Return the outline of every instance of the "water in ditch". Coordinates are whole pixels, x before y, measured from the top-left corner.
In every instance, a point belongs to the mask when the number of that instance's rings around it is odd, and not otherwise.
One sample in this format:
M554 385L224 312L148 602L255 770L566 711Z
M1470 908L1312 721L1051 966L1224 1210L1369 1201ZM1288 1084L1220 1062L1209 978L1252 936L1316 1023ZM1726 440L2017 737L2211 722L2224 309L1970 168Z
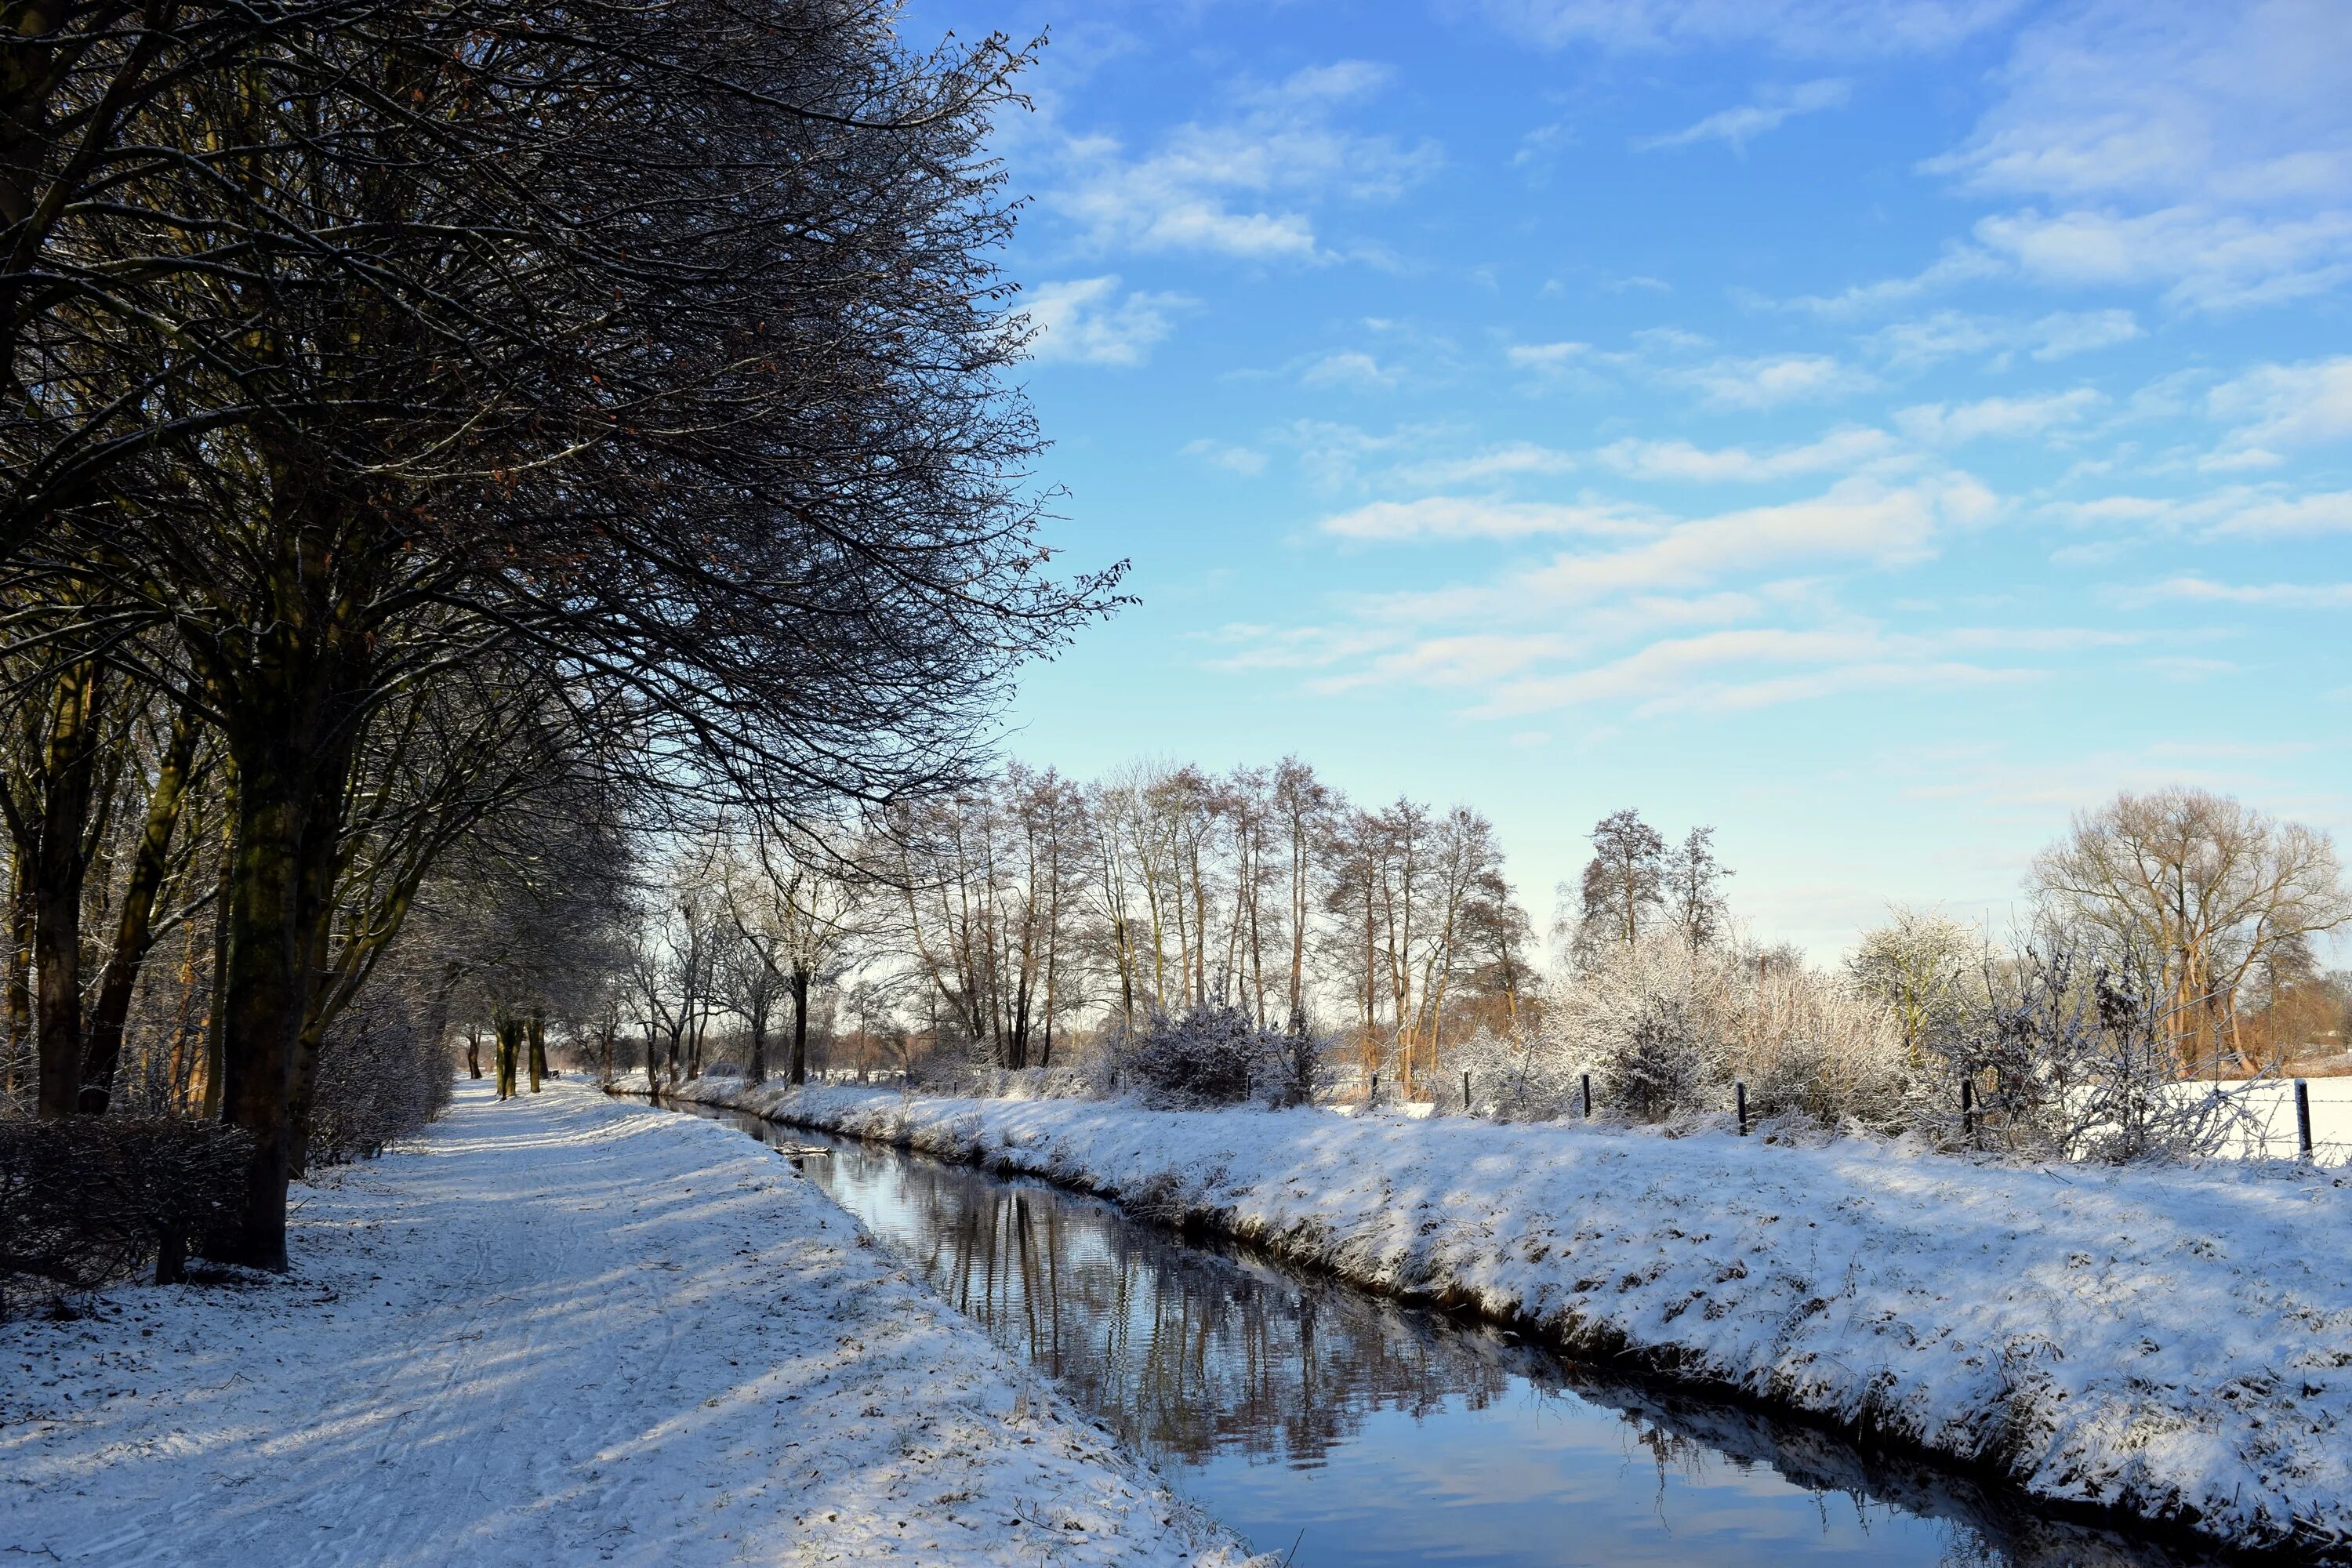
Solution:
M1513 1335L1393 1302L1229 1249L1192 1245L1104 1203L1056 1188L730 1115L724 1119L772 1142L832 1149L801 1163L805 1173L917 1268L938 1292L1153 1460L1170 1482L1265 1551L1290 1555L1296 1568L1381 1568L1414 1563L1517 1568L1654 1564L2155 1565L2182 1568L2202 1558L2034 1511L2013 1495L1897 1457L1873 1454L1810 1426L1675 1393L1570 1361Z

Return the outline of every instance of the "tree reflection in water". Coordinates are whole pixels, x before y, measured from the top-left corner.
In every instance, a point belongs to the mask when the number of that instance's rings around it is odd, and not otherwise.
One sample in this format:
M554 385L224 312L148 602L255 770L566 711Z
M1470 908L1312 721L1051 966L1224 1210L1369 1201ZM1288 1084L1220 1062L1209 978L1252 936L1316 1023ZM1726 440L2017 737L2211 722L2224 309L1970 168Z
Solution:
M1151 1459L1179 1486L1276 1551L1304 1523L1313 1542L1298 1563L1750 1563L1759 1561L2177 1568L2207 1560L2036 1511L2012 1493L1897 1457L1869 1453L1826 1432L1564 1360L1537 1344L1276 1266L1238 1249L1192 1244L1081 1194L730 1116L725 1120L782 1143L824 1142L835 1154L804 1162L805 1173L917 1266L940 1293Z

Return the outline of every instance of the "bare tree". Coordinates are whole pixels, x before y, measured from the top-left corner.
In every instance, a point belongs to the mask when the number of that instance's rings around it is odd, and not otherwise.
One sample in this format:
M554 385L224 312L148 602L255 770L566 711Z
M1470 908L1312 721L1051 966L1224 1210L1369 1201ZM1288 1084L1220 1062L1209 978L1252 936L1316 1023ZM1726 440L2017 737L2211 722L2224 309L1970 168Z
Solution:
M848 847L829 843L810 829L786 827L756 833L743 853L729 862L720 879L721 895L738 947L737 1009L751 1026L753 1081L765 1077L765 1009L778 990L792 1002L793 1023L787 1078L795 1086L807 1081L811 988L835 978L866 910L866 890Z
M1661 879L1666 918L1680 933L1686 948L1693 953L1723 942L1728 933L1727 907L1722 889L1723 880L1735 874L1717 858L1713 849L1714 827L1694 826L1666 857Z
M1595 852L1582 874L1578 943L1584 948L1603 941L1630 946L1663 908L1666 891L1667 853L1664 838L1630 808L1605 816L1589 835Z
M1937 912L1894 905L1888 923L1864 933L1846 967L1856 988L1888 1009L1909 1062L1919 1065L1929 1033L1948 1019L1965 999L1968 979L1982 971L1986 944L1981 932Z
M2078 815L2068 835L2035 859L2031 882L2047 921L2079 936L2114 973L2144 973L2163 999L2162 1013L2216 1075L2228 1058L2242 1068L2252 1065L2242 1028L2240 1000L2273 952L2352 921L2352 902L2333 843L2326 833L2252 809L2233 798L2174 785L2146 795L2123 794L2098 809Z

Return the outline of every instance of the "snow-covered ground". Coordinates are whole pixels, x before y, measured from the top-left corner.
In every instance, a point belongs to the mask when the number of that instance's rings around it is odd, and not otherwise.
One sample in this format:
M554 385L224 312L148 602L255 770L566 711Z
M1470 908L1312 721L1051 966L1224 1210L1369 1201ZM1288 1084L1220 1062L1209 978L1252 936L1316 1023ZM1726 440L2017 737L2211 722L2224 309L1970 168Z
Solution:
M0 1325L0 1562L225 1564L648 1564L870 1563L1172 1565L1234 1563L1246 1554L902 1269L780 1156L718 1124L631 1106L570 1084L502 1106L472 1082L417 1147L298 1188L293 1275L236 1284L111 1290L93 1318Z
M2276 1162L2229 1162L2186 1168L2013 1168L1850 1140L1811 1148L1710 1135L1672 1139L1637 1131L1247 1110L1167 1113L1087 1101L930 1099L706 1079L698 1098L1090 1188L1147 1213L1200 1220L1378 1289L1431 1293L1536 1323L1574 1345L1634 1354L1652 1365L2001 1470L2033 1492L2200 1527L2231 1541L2352 1555L2352 1173Z
M2232 1131L2227 1152L2242 1157L2294 1158L2298 1154L2299 1136L2292 1080L2256 1082L2233 1089L2247 1109L2255 1126ZM2315 1160L2323 1164L2352 1163L2352 1076L2306 1079Z

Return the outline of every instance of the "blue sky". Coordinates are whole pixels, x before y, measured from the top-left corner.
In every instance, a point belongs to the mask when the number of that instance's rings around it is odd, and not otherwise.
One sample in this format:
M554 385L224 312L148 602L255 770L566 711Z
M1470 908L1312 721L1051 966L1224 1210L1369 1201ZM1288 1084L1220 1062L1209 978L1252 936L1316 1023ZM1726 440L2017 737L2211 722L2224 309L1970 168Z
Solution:
M1053 446L1040 478L1066 489L1055 534L1074 563L1129 557L1140 604L1023 683L1012 749L1083 776L1146 753L1224 765L1299 752L1359 798L1469 802L1493 816L1539 920L1597 816L1630 804L1667 831L1712 823L1755 931L1832 953L1895 900L2005 917L2031 852L2116 789L2183 780L2346 834L2352 826L2352 9L2340 3L2040 5L2004 0L1442 0L1376 5L925 0L906 14L908 37L1051 29L1028 113L1007 116L1001 148L1028 212L1010 262L1042 334L1027 383Z

